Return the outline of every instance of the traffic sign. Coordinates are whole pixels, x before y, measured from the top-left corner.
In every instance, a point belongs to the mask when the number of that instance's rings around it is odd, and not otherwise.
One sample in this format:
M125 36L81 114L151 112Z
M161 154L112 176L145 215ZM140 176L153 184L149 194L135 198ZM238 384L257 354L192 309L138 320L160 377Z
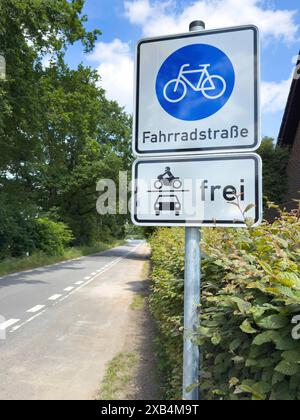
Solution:
M243 152L254 151L260 144L259 81L259 62L258 29L254 26L243 26L212 31L194 32L169 36L143 39L137 45L135 109L133 145L134 153L139 156L154 155L218 153L236 151Z
M210 155L194 157L176 158L153 158L137 160L133 167L133 186L132 219L134 224L144 226L209 226L246 227L247 219L251 219L253 224L257 225L261 222L262 212L261 158L255 154L245 154L225 155Z

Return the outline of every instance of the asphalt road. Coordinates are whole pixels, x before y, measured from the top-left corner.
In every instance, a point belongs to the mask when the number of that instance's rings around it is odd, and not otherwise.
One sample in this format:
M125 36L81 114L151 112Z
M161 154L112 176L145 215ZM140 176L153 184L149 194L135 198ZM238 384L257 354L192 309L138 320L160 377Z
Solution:
M95 399L107 362L123 349L130 315L130 305L134 294L142 286L144 261L148 258L148 249L142 241L132 241L121 246L96 255L82 258L0 278L0 399Z

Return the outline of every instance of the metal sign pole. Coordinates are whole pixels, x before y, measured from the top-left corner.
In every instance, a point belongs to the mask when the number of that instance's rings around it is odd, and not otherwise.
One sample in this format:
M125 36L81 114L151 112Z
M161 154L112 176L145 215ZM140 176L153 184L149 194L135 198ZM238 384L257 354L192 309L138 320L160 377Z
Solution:
M201 236L199 228L187 227L185 230L185 267L184 290L184 343L183 366L183 400L199 400L199 388L195 386L194 390L190 390L191 385L197 383L199 379L200 355L198 344L192 343L191 336L198 323L198 317L197 308L200 303L201 283L201 253L200 244ZM201 21L195 21L190 24L189 31L201 31L205 29L205 24Z

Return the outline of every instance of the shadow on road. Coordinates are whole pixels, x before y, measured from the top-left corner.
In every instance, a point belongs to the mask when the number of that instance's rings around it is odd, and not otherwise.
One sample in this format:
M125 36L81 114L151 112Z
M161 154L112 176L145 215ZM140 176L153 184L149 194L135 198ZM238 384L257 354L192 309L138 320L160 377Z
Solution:
M15 279L11 278L7 278L0 280L0 289L4 287L10 286L13 285L27 284L34 285L41 284L45 284L46 282L38 280L30 280L30 281L23 279L19 278Z
M78 272L78 270L86 270L87 264L91 262L95 263L100 257L115 258L124 257L129 252L136 247L138 243L137 241L133 241L117 248L101 252L93 255L80 258L79 260L67 261L44 267L36 268L29 271L17 272L0 278L0 288L6 287L11 285L26 284L31 285L48 283L40 280L33 280L33 276L42 278L46 274L73 270ZM142 260L146 260L147 258L134 252L126 256L126 259Z

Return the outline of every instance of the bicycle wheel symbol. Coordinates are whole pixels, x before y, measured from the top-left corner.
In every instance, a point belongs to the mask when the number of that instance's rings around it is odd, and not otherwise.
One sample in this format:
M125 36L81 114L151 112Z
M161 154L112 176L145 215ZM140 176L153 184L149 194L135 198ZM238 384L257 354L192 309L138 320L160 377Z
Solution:
M172 103L177 103L179 102L186 96L187 92L187 87L185 83L183 81L174 79L175 80L170 80L165 86L163 92L163 94L166 100ZM177 84L177 89L176 87Z
M226 83L224 79L221 76L213 75L203 81L202 88L201 90L203 95L208 99L214 100L220 98L225 93L226 89ZM214 89L209 88L213 82ZM218 93L219 89L221 91Z

